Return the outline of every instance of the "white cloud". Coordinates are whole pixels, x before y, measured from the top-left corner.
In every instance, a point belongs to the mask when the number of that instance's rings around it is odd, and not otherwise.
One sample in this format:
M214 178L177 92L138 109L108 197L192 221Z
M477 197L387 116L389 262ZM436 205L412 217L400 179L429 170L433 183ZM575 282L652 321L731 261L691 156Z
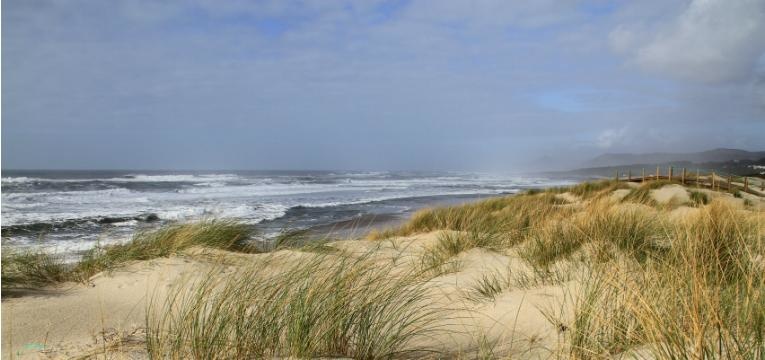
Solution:
M615 145L618 145L623 142L626 138L627 132L627 127L617 129L607 129L603 131L598 135L596 143L598 147L603 148L610 148Z
M631 56L634 63L647 70L665 74L682 79L711 83L747 80L753 76L758 58L765 52L765 0L693 0L683 12L665 24L657 24L651 29L645 24L623 24L615 28L610 34L609 38L613 49Z

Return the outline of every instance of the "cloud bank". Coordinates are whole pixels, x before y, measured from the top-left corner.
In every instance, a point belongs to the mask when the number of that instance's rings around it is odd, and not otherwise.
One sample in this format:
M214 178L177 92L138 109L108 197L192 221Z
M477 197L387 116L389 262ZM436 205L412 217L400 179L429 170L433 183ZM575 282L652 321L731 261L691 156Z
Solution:
M628 25L617 27L611 34L612 45L618 50L627 54L637 64L647 70L663 73L680 79L713 83L722 83L732 81L748 81L752 79L758 61L765 52L765 0L693 0L683 12L666 22L642 27Z
M2 10L3 90L2 167L6 168L409 169L516 170L539 165L536 159L549 156L568 166L604 151L690 151L722 146L765 149L765 103L763 99L763 1L622 2L590 1L525 1L483 0L472 2L439 0L385 1L216 1L166 2L144 1L4 1Z

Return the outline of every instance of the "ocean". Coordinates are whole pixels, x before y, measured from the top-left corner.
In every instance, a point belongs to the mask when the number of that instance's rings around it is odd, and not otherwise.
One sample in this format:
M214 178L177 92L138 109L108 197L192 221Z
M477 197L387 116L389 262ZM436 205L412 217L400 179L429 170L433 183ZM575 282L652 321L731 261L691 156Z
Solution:
M460 203L492 196L515 193L527 188L569 184L570 180L506 175L453 172L363 172L341 171L232 171L210 172L150 171L21 171L3 170L2 175L2 241L4 247L23 248L40 248L63 253L76 254L97 245L124 242L137 230L149 229L171 222L210 218L236 219L254 226L261 240L272 238L284 230L331 228L336 224L358 223L362 227L380 220L401 221L419 208Z

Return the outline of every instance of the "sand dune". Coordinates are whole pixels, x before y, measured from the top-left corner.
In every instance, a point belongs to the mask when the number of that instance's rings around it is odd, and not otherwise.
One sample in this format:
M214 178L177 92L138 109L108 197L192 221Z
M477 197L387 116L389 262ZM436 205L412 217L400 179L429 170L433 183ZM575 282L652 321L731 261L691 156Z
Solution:
M151 299L161 299L206 277L236 277L241 269L257 263L267 263L268 276L275 276L288 270L292 264L310 263L314 258L326 262L365 257L394 273L420 267L425 256L439 246L444 236L461 232L437 230L404 236L394 236L381 240L349 240L329 242L323 245L325 250L289 249L263 254L244 254L196 247L170 257L132 263L113 271L96 275L87 283L67 283L2 299L3 358L67 358L105 353L120 358L147 358L145 340L147 307ZM510 246L493 249L470 247L445 261L453 266L434 274L425 284L430 306L448 309L436 324L442 331L432 336L414 338L409 345L477 358L483 346L491 348L491 353L516 358L557 358L566 346L566 332L571 324L575 304L582 291L581 277L588 272L578 261L558 261L547 267L549 274L541 278L523 256L523 247ZM694 217L701 209L690 205L689 190L679 185L668 185L651 191L650 195L659 206L658 210L644 204L622 202L631 190L622 188L613 190L604 197L587 198L568 192L558 193L555 207L576 212L568 218L573 223L587 221L588 213L580 212L588 203L628 215L636 211L650 215L665 214L672 222ZM759 198L749 205L731 195L702 190L714 199L719 198L738 208L761 209L764 202ZM490 282L500 288L488 295L477 295L482 283ZM585 246L575 254L596 251Z

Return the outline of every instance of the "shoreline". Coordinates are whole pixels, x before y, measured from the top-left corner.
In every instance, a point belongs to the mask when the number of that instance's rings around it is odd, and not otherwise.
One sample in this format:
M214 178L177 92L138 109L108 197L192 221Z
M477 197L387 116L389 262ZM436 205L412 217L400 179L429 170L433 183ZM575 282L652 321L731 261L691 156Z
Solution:
M333 220L326 223L293 229L289 227L295 215L286 214L279 218L250 225L258 232L265 233L266 237L262 239L252 239L260 243L268 243L275 239L280 233L293 231L306 233L311 240L321 240L329 237L343 239L365 235L371 230L383 230L403 224L414 212L424 208L459 205L479 201L490 198L513 195L513 193L492 194L427 195L368 202L360 204L343 204L327 207L296 207L289 211L308 211L320 214L331 214L342 211L347 207L360 206L371 207L363 211L377 211L393 204L405 204L409 208L402 212L359 213L358 215L348 215L346 219ZM115 226L96 233L91 230L66 230L74 234L90 238L94 237L98 239L89 242L111 245L129 242L132 234L142 231L149 231L174 224L199 221L192 219L174 221L159 218L154 214L144 216L123 218L137 221L137 227L131 231L122 226L114 225L112 221L106 221L89 219L67 220L62 223L47 224L12 225L3 227L3 245L12 250L17 249L21 251L45 251L72 259L77 259L93 247L71 242L76 240L47 241L47 243L23 244L7 244L5 240L14 235L11 230L18 228L23 229L18 234L40 237L47 233L45 229L63 229L68 224L93 224Z
M595 308L591 319L580 319L583 293L605 302L591 306L609 306L610 291L626 291L622 288L598 288L623 275L644 272L647 278L659 277L665 280L634 284L641 291L620 293L620 299L658 308L673 305L658 296L644 299L632 296L682 290L687 281L683 271L665 272L663 266L682 266L684 259L665 246L638 246L644 242L693 246L701 258L716 261L707 243L718 241L717 234L702 229L741 229L727 237L737 259L765 251L750 239L765 232L765 199L748 194L736 194L691 188L666 181L649 182L643 185L605 181L470 202L448 209L436 207L411 216L376 215L313 228L312 237L343 233L315 246L291 246L264 253L190 243L167 255L118 264L79 282L52 283L37 291L10 298L3 289L3 357L11 351L20 358L36 358L44 348L47 357L60 358L94 354L148 358L146 336L168 346L163 354L180 356L191 349L171 344L204 344L208 339L188 333L156 332L162 318L181 324L184 318L170 319L164 300L174 296L193 302L172 305L175 310L194 311L193 301L223 309L254 305L245 302L269 294L275 307L251 314L244 324L280 334L295 324L290 321L270 329L260 317L281 314L272 321L300 316L342 320L337 328L303 327L312 344L325 344L325 331L375 331L353 321L362 314L383 321L411 337L374 350L377 358L393 351L429 351L466 358L508 356L524 358L565 357L578 348L601 352L600 343L577 343L577 334L594 334L620 324L597 318L614 310L631 321L644 321L641 314L620 313L635 308ZM326 344L298 353L281 341L263 343L244 334L237 340L244 346L266 346L271 355L318 357L331 355L358 356L354 347L331 350L348 342ZM757 301L762 294L755 276L765 265L756 255L735 280L747 286L745 300ZM612 356L652 355L651 344L664 342L661 338L640 338L645 345L622 348ZM239 316L207 319L211 325L234 332ZM759 331L745 322L749 315L742 318L728 318L719 326ZM656 267L643 261L638 251L653 251L657 262L668 256L667 264ZM358 229L383 228L376 236L357 240ZM405 320L421 311L436 316L411 325ZM667 322L698 315L680 306L676 318L667 314ZM325 305L356 298L342 305L337 313ZM181 229L177 234L193 237L203 233ZM688 272L719 268L712 265ZM391 332L374 334L381 339ZM705 296L717 294L709 288ZM431 334L420 330L439 329ZM339 326L347 321L354 327Z

